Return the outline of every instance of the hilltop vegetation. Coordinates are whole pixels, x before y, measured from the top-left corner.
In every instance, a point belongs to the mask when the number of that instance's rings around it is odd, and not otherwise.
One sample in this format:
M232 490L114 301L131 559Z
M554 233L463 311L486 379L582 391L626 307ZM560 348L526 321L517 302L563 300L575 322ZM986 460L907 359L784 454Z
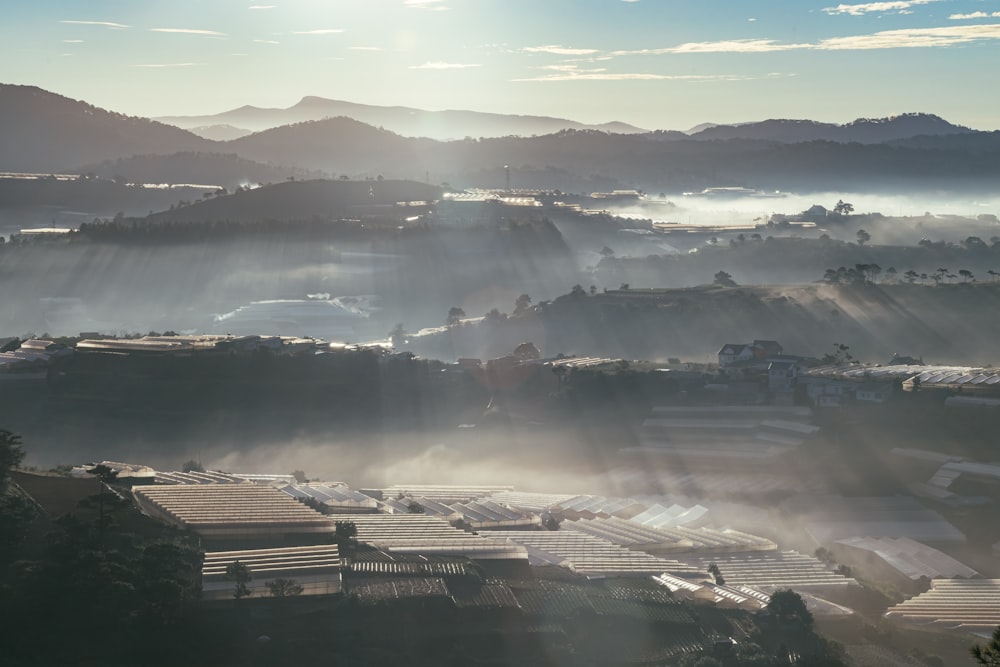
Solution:
M672 357L712 362L722 344L759 338L780 340L785 349L806 356L822 357L834 342L846 340L857 358L882 363L897 352L955 364L989 364L992 360L992 332L1000 323L1000 286L955 284L937 287L913 285L825 285L726 287L711 286L652 290L637 289L590 293L582 290L536 306L529 314L487 319L482 323L459 326L412 343L414 351L431 356L451 355L489 358L502 355L522 340L544 340L543 355L559 353L632 359L666 359Z
M289 167L283 167L255 162L231 153L180 152L167 155L137 155L80 167L78 171L85 174L92 174L107 180L125 180L132 183L169 184L184 183L216 186L231 189L241 186L284 181L290 177L302 179L323 178L326 174Z

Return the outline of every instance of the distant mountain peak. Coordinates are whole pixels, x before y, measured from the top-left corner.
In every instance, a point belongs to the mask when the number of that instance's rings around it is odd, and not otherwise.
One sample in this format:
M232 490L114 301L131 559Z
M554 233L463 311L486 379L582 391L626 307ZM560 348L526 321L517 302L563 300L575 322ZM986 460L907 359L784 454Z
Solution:
M268 109L246 106L215 115L163 117L156 119L182 128L196 128L225 125L248 129L257 132L292 124L338 116L347 116L366 124L385 128L404 136L425 137L441 140L460 139L467 136L478 137L528 136L550 134L563 129L593 129L622 134L639 134L647 131L624 122L614 121L598 124L587 124L567 119L534 115L494 113L453 109L433 111L404 106L385 106L364 104L315 96L304 96L295 105L281 109Z

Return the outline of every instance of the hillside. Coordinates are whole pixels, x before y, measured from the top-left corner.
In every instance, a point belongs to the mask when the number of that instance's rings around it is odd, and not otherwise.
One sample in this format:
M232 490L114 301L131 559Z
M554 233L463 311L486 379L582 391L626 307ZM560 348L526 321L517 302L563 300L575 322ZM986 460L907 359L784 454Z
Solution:
M53 178L27 179L0 178L0 235L12 234L23 228L46 226L73 226L90 221L96 217L111 218L120 213L130 216L141 216L153 211L165 209L179 200L193 200L203 196L204 189L185 187L167 188L138 188L104 179L57 180Z
M225 220L247 222L270 220L285 220L334 219L345 216L358 215L359 211L385 208L393 218L412 214L392 211L397 202L432 200L441 196L439 188L415 182L403 181L372 181L312 180L308 181L287 181L264 187L208 199L180 208L152 215L148 219L153 222L169 220L175 222L218 221Z
M466 137L528 136L555 132L565 129L593 129L622 133L636 133L646 131L623 122L612 122L596 125L589 125L566 119L540 116L504 114L457 110L432 111L400 106L376 106L311 96L307 96L289 108L265 108L245 106L215 115L162 117L157 120L201 133L209 129L203 126L229 125L254 131L261 131L291 124L343 116L371 125L378 126L408 137L426 137L441 140L459 139ZM213 135L203 135L221 138L213 129Z
M210 150L214 144L187 131L143 118L131 117L108 111L34 87L0 84L0 171L64 172L82 164L93 163L114 157L137 154L166 154L184 151Z
M228 142L226 148L244 157L255 160L305 168L352 174L390 170L394 176L415 176L422 171L420 167L419 148L433 142L427 140L407 139L391 132L344 117L339 117L318 121L310 121L271 129Z
M919 136L942 136L974 133L972 129L952 124L933 114L909 113L891 117L875 119L861 118L846 124L824 123L808 120L775 119L735 125L712 125L689 132L694 139L711 140L745 139L792 143L816 141L829 141L841 143L850 143L854 142L867 144L882 143Z
M283 181L290 177L301 178L322 178L324 174L291 167L281 167L248 160L233 154L190 152L182 152L169 155L137 155L79 167L76 171L86 174L93 174L101 178L120 180L132 183L173 184L187 183L218 186L230 189L243 185Z
M937 287L914 285L883 285L858 287L814 285L721 288L713 286L654 290L616 290L606 293L566 295L536 308L530 315L459 327L413 341L413 351L421 355L490 358L504 355L525 339L539 342L542 355L554 356L558 353L631 359L666 359L671 356L694 361L713 361L722 344L760 339L779 339L787 353L819 357L833 350L833 342L848 344L856 359L884 363L895 353L924 357L930 363L981 365L993 360L993 333L1000 324L1000 289L991 285L954 285Z

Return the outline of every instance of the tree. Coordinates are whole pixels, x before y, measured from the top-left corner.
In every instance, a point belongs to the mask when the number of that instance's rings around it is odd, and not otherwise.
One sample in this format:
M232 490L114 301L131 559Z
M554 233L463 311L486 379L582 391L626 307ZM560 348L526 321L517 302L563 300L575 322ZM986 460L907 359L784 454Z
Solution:
M226 569L226 578L235 583L233 597L238 600L253 595L247 584L252 580L252 574L249 568L243 563L237 559L228 565Z
M99 513L98 526L99 534L102 544L106 525L104 508L105 506L105 491L106 485L114 481L117 477L118 473L102 463L87 471L88 472L98 478L100 486L99 501Z
M586 292L584 288L579 284L575 284L571 289L570 295L576 298L586 296Z
M811 628L813 624L813 618L800 595L791 590L780 590L771 595L771 599L766 608L772 618L782 625L800 627L804 629Z
M722 287L734 287L738 286L729 273L719 270L714 276L713 284Z
M356 524L352 521L335 521L335 536L338 541L347 542L355 540L358 532Z
M293 579L278 578L266 583L268 589L271 596L281 598L298 596L304 591L303 586L299 584Z
M497 308L493 308L484 315L484 321L492 323L498 322L506 319L507 318L506 314L500 312Z
M297 483L302 484L306 483L309 480L303 470L295 470L291 473Z
M529 309L531 302L531 298L528 294L524 293L517 297L513 313L515 315L519 315L525 312Z
M975 661L979 664L988 667L1000 667L1000 625L994 631L991 639L988 643L981 645L978 644L971 647L970 652Z
M909 270L902 274L907 283L912 284L919 278L919 274L913 270Z
M192 459L183 463L182 467L182 471L186 473L193 472L204 473L205 469L200 462L194 459Z
M963 269L959 269L958 273L963 279L963 283L973 282L975 281L973 273L969 270Z
M425 513L425 508L420 504L415 501L411 501L407 507L409 513L416 514L421 514Z
M960 243L967 251L983 250L987 248L987 244L979 237L975 236L970 236Z
M833 210L835 214L843 216L848 215L854 212L854 206L851 204L839 199Z
M9 479L10 472L19 466L23 460L25 455L20 437L10 431L4 429L0 429L0 492L6 489Z
M867 231L863 229L859 229L856 233L857 242L859 246L862 246L871 239L871 235Z
M460 322L466 315L465 311L459 307L451 307L448 313L447 320L447 325L452 326Z
M600 255L604 258L610 258L615 256L615 251L607 246L605 246L600 250Z
M725 585L725 580L717 564L713 562L708 565L707 571L714 576L715 582L718 585Z
M828 353L823 357L822 361L827 364L834 365L841 365L853 363L854 359L850 352L850 348L847 344L833 343L834 353Z

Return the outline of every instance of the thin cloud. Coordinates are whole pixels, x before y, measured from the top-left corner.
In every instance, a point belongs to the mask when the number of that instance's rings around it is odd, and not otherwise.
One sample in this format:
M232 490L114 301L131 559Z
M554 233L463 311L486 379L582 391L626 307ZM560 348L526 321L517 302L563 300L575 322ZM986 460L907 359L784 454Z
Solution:
M576 48L571 48L558 45L543 45L545 46L525 47L521 51L528 53L545 53L557 55L587 55L597 53L598 49Z
M913 6L924 5L941 0L896 0L856 4L841 4L835 7L823 8L824 12L831 15L842 15L861 16L871 13L886 13L894 11L904 13L908 13L906 10Z
M315 30L299 31L293 31L292 35L293 34L300 35L318 35L337 34L345 32L343 29L313 29Z
M254 38L253 42L262 44L275 45L280 44L280 42L275 40L255 39Z
M815 47L819 50L863 50L880 49L946 47L986 40L1000 40L1000 24L981 24L979 25L953 26L921 29L904 29L885 31L872 34L853 37L833 38L824 40Z
M65 43L71 43L76 44L85 42L83 41L85 40L77 39L63 39L65 40L61 40Z
M378 52L384 50L383 48L374 46L350 46L348 50L365 51Z
M993 18L1000 17L1000 12L987 13L982 11L975 12L964 14L953 14L949 16L949 20L964 20L984 18L988 18L993 17Z
M194 35L216 37L227 37L226 33L210 30L182 28L151 28L150 31L162 33L187 34Z
M276 5L252 5L247 8L250 10L267 10L276 8Z
M140 68L171 68L190 67L202 65L203 63L186 62L184 63L168 63L146 64L138 64L133 66Z
M674 47L611 52L615 56L709 53L767 53L800 50L817 50L821 51L948 47L980 41L1000 39L1000 24L972 25L888 30L863 35L829 38L813 43L784 43L769 39L726 40L714 42L698 42L682 44Z
M792 76L787 74L777 73L770 73L766 75L723 74L715 75L669 75L650 73L615 73L602 70L580 70L578 71L564 71L533 77L514 79L513 82L554 82L577 81L638 81L649 80L660 81L709 82L745 81Z
M420 9L430 11L445 11L450 8L444 4L445 0L403 0L404 7L405 6L412 9Z
M101 26L113 29L123 29L130 27L127 25L114 22L81 20L61 20L60 23L78 25Z
M409 69L445 70L450 69L461 69L481 67L481 64L463 63L453 63L437 61L430 61L422 64L409 66Z

